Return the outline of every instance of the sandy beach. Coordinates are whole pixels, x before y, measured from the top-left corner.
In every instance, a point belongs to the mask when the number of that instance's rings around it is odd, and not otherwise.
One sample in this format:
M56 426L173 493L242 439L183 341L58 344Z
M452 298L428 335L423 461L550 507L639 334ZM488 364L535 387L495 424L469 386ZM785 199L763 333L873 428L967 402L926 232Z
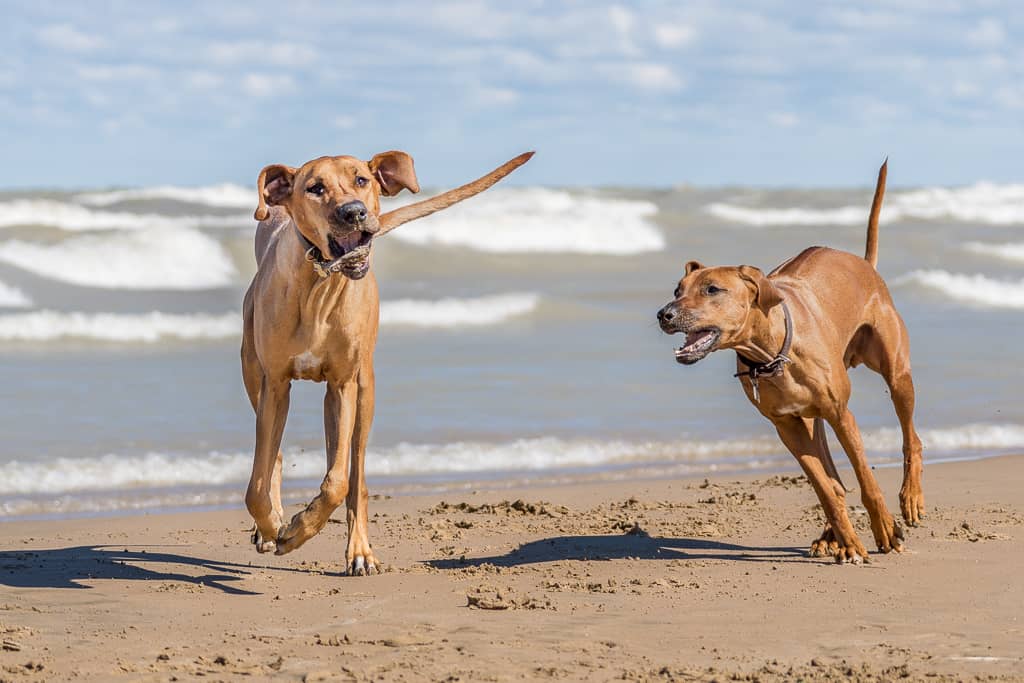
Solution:
M388 569L382 576L339 576L344 523L333 524L295 553L282 557L258 555L248 543L249 520L243 510L0 524L0 681L111 680L165 681L273 679L299 681L400 680L461 681L543 679L590 680L825 680L1024 680L1024 625L1021 620L1024 509L1019 492L1024 457L1001 458L935 465L926 468L927 522L909 531L906 553L873 557L863 566L842 566L806 556L806 548L820 530L821 517L807 482L793 475L578 484L517 490L479 490L464 494L381 498L371 502L372 538ZM885 468L876 473L893 506L901 472ZM856 492L849 499L863 538L871 538Z

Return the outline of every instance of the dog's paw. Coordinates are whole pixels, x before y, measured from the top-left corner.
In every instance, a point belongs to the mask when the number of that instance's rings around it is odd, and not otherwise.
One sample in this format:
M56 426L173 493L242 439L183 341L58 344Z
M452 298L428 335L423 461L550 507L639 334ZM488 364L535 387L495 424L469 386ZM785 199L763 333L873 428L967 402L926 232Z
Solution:
M834 556L836 563L843 564L858 564L870 562L867 551L858 538L854 537L848 544L839 543L837 550Z
M917 526L921 523L921 519L925 516L925 506L923 493L919 486L910 487L905 485L901 490L899 497L900 505L903 518L907 525L912 527Z
M365 576L382 573L382 568L378 561L370 552L365 555L356 555L351 561L347 561L345 573L349 576Z
M876 521L872 519L872 529L875 541L879 551L883 553L888 553L893 551L902 552L905 539L903 529L893 516L886 513L884 518Z
M276 544L275 540L266 540L255 525L251 531L250 541L256 548L257 552L261 553L274 552L276 549Z
M810 557L830 557L835 556L838 552L839 546L837 542L831 526L826 526L819 538L812 542L809 552Z

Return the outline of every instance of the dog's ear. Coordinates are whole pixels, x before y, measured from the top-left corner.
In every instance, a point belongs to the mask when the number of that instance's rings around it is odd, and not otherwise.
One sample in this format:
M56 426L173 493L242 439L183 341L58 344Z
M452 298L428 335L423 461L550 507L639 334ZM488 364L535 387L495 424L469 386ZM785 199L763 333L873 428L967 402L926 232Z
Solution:
M767 314L771 308L781 303L783 299L779 291L760 269L752 266L743 265L738 268L740 277L752 285L755 293L754 303L763 313Z
M292 192L294 176L297 169L283 165L275 164L267 166L260 172L257 183L258 197L258 206L254 214L255 219L261 221L266 219L269 215L268 205L277 205L282 203Z
M403 151L388 151L374 156L368 163L370 169L381 188L381 194L388 197L396 195L403 189L407 189L414 193L420 192L412 157Z
M693 260L686 263L685 268L685 272L684 277L689 275L696 270L702 269L706 266L697 261Z

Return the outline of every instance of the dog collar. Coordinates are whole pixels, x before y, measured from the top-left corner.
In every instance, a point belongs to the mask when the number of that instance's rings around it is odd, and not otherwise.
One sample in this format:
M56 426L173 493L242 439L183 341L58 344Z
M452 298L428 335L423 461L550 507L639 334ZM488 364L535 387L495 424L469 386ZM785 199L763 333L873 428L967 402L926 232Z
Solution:
M785 335L782 347L778 353L771 361L764 363L757 363L736 352L738 360L748 367L747 371L734 373L734 377L746 376L750 378L755 402L759 403L759 394L758 379L764 377L775 377L781 375L784 369L784 364L792 362L788 356L792 342L793 326L791 315L784 300L781 304L784 313L785 323Z

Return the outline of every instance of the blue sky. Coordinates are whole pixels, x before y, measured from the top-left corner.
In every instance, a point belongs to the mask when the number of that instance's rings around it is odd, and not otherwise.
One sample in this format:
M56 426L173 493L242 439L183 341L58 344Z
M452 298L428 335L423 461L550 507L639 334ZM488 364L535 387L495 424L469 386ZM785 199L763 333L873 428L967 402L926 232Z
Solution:
M395 147L412 153L424 186L450 185L474 176L522 150L536 149L539 155L516 176L519 183L559 185L869 185L880 159L889 154L892 185L962 184L984 179L1000 182L1024 181L1024 5L1018 2L948 2L944 0L845 3L749 2L560 2L483 0L466 2L59 2L5 2L0 61L0 126L4 139L0 187L87 187L165 183L197 185L223 181L250 183L267 163L297 164L323 154L371 155Z

